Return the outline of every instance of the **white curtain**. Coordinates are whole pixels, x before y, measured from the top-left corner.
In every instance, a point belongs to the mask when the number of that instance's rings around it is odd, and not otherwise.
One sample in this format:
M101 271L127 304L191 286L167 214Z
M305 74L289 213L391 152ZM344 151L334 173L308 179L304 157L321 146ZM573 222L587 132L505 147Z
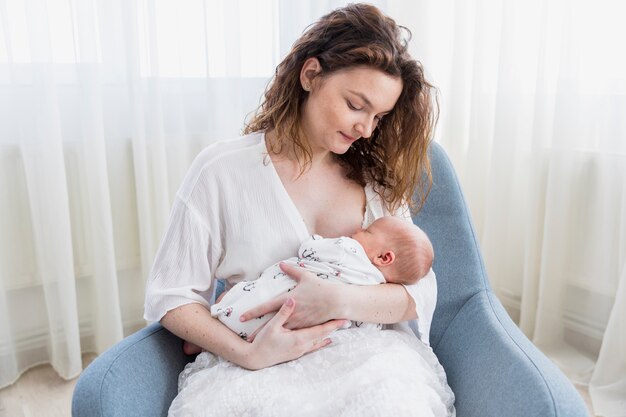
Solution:
M82 369L81 352L101 352L142 325L144 282L167 218L172 197L195 153L212 141L237 135L257 103L273 69L303 29L318 16L348 1L232 0L0 0L0 388L14 381L28 366L49 361L63 378L75 377ZM596 415L624 416L626 391L626 69L623 1L392 0L373 2L413 32L412 52L423 62L432 81L440 88L442 112L437 136L455 164L468 199L494 289L524 332L576 382L589 385Z
M81 352L101 352L145 324L142 318L145 280L166 223L172 198L194 156L210 142L239 135L245 120L256 108L276 65L305 27L319 16L347 1L205 0L0 0L0 388L14 382L26 369L40 363L50 363L63 378L73 378L82 371Z
M551 0L519 1L511 0L414 1L410 7L391 2L389 12L414 31L414 55L422 59L435 84L440 87L442 111L437 138L450 155L460 177L471 211L492 285L505 307L533 342L556 363L577 384L588 386L596 416L626 416L626 47L626 1Z

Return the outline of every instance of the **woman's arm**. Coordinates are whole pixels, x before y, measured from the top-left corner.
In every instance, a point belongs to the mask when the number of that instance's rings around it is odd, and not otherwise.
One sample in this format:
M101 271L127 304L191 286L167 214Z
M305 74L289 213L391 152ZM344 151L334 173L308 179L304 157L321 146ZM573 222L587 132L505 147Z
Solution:
M280 308L279 312L268 322L251 343L246 342L216 319L211 316L209 311L202 305L197 303L185 304L167 312L160 322L163 326L176 335L209 351L245 368L254 370L263 368L298 358L305 354L326 346L330 343L329 334L343 325L344 320L335 320L316 326L299 330L289 330L283 326L295 309L295 301L289 297Z
M377 285L356 285L342 284L339 293L340 300L339 305L339 311L343 313L340 317L345 317L355 321L361 321L375 323L392 324L408 320L412 320L417 318L415 302L402 285L388 283Z
M285 327L292 329L298 329L320 324L338 318L375 323L390 324L417 318L415 302L402 285L394 284L366 285L354 285L332 282L316 277L313 273L281 262L282 270L299 283L294 290L248 311L241 316L245 321L278 310L288 296L297 300L298 307L287 321Z

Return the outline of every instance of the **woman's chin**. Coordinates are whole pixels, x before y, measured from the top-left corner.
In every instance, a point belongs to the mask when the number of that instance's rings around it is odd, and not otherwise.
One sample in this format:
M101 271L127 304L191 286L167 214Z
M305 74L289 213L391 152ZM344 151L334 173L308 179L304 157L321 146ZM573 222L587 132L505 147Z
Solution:
M351 145L351 143L345 142L344 143L336 144L331 151L336 154L344 154L350 149Z
M334 154L338 155L342 155L344 154L348 151L349 147L350 146L342 148L337 148L337 149L330 151Z

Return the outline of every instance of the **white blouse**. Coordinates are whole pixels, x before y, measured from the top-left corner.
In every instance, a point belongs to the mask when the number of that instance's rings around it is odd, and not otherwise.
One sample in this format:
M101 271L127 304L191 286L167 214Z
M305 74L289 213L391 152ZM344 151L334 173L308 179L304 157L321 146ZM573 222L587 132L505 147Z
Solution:
M195 302L210 308L209 303L217 277L226 280L228 289L241 280L255 279L267 266L296 255L300 244L311 235L297 209L283 185L267 153L264 134L261 132L215 143L206 148L196 157L176 195L168 225L147 281L144 318L150 322L158 321L170 310L182 305ZM432 271L415 285L404 286L414 299L418 317L418 329L421 340L428 345L428 336L437 294L435 275ZM369 185L365 187L367 203L362 227L368 227L375 219L390 214L385 208L380 198ZM407 322L393 326L405 331L410 331ZM411 221L406 207L398 215Z

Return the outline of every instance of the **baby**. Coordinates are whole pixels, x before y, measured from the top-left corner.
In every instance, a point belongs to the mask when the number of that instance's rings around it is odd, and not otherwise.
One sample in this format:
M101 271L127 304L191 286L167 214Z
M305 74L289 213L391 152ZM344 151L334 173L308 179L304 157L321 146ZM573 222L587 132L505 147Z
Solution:
M386 282L411 285L415 283L429 272L434 258L433 248L427 236L418 226L396 217L382 217L373 222L367 229L361 229L350 237L326 238L314 235L301 244L297 257L291 258L283 262L298 266L314 273L321 279L329 279L333 281L361 285L372 285ZM297 284L282 271L277 263L263 271L258 279L239 282L219 299L211 308L211 314L218 319L245 340L251 341L256 332L273 317L275 313L267 314L261 317L243 322L239 320L240 315L252 308L294 289ZM382 328L381 324L353 322L345 326ZM200 348L186 342L184 346L185 353L190 354L199 352Z

